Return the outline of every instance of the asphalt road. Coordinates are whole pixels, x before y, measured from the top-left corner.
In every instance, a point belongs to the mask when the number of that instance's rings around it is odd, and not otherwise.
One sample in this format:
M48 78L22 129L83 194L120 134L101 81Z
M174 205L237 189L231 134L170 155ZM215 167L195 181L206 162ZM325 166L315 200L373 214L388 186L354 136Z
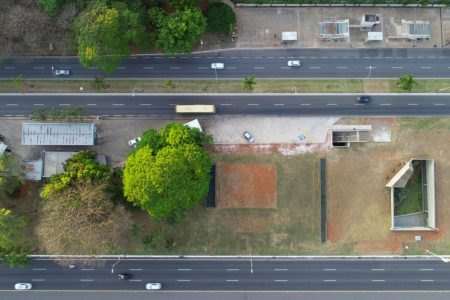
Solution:
M247 258L220 259L216 258L204 259L194 258L120 259L103 260L104 265L84 267L79 265L74 269L59 266L50 260L34 260L28 268L20 269L0 268L0 290L11 290L16 282L31 282L36 290L145 290L145 284L149 282L161 282L164 290L177 291L416 291L435 290L450 291L450 269L447 264L435 259L325 259ZM123 272L132 274L131 280L119 280L116 275ZM110 272L114 264L114 273Z
M91 78L96 75L103 75L109 78L199 78L208 79L241 78L247 75L253 75L259 78L389 78L398 78L401 74L412 73L417 78L450 78L450 48L428 49L407 48L401 49L284 49L236 49L188 54L167 57L163 55L147 55L135 56L123 61L117 70L111 74L104 74L94 67L87 69L83 68L76 57L11 58L0 62L0 78L9 79L20 74L25 78L54 78L52 68L70 69L72 73L71 78ZM287 60L301 60L302 66L298 68L287 67ZM225 64L225 69L215 71L210 68L211 63L220 62Z
M43 95L32 94L24 95L8 95L2 94L0 98L0 116L28 116L34 108L50 109L56 107L85 107L90 115L110 117L112 116L121 117L158 116L171 117L175 116L175 104L216 104L216 114L249 115L337 115L341 116L368 115L386 116L437 115L450 115L450 94L435 94L431 95L423 94L386 94L372 95L372 101L368 104L355 103L355 94L327 94L305 95L283 94L255 94L251 95L247 94L228 95L218 94L207 95L203 94L193 95L147 95L137 94L133 97L129 94L112 95L102 94L62 95L55 94Z

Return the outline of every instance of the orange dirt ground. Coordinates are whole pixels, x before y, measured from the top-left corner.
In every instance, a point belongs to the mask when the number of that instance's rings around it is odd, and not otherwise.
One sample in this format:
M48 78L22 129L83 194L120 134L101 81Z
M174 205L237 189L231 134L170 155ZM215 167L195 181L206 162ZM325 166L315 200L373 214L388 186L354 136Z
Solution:
M216 189L217 193L216 208L277 208L277 199L276 187L277 181L277 169L275 165L271 164L256 164L231 163L227 164L222 164L217 166Z

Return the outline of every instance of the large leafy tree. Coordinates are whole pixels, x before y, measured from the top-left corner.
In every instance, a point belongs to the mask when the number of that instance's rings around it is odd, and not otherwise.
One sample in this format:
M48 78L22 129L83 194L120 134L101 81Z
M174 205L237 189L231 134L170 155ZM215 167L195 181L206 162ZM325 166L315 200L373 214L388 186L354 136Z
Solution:
M117 2L112 2L111 7L105 0L96 0L89 4L85 11L78 17L74 23L78 53L81 64L85 67L90 67L95 64L102 70L106 72L111 72L116 69L121 59L129 55L129 42L136 44L143 50L148 50L149 41L148 43L149 35L144 26L139 12L128 9L126 3Z
M168 54L183 53L191 53L194 44L201 36L204 32L206 27L206 19L202 14L200 10L196 8L189 8L181 11L177 11L170 15L165 17L158 25L159 27L159 31L157 43L158 47L162 48L164 52Z
M208 191L212 162L208 152L202 147L211 141L211 137L194 129L178 124L169 124L158 134L155 130L150 130L144 133L142 141L138 144L138 148L128 158L123 174L124 194L131 203L146 210L151 217L174 222L181 220L184 216L187 210L191 208L206 197Z
M30 248L26 244L23 230L27 224L26 220L24 218L13 215L11 211L6 209L0 208L0 262L4 264L8 264L12 267L21 266L25 266L28 262L27 256L29 253Z
M418 83L414 80L414 78L412 74L405 74L401 76L397 82L397 86L403 90L408 91L410 91L414 88L412 87Z
M21 180L20 163L18 158L14 154L10 153L4 153L0 155L0 185L8 195L12 195L21 185Z
M207 15L208 27L217 32L225 34L230 34L232 31L236 23L236 17L234 12L231 7L224 3L220 2L216 2L211 4L208 8L206 13Z

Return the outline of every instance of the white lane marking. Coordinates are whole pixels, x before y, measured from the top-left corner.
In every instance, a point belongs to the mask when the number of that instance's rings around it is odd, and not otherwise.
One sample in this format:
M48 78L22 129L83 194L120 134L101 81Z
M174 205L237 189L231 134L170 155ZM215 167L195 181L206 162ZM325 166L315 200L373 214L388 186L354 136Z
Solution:
M45 104L32 104L35 106L45 106Z
M198 59L202 58L197 56L195 57L194 58L194 59Z
M274 271L288 271L288 269L274 269Z
M18 106L18 104L5 104L8 106Z
M198 69L209 69L209 67L198 67Z
M84 268L86 269L81 269L81 271L93 271L96 269L89 268L91 269L88 268Z
M6 117L12 117L12 115L3 115Z
M286 282L289 280L273 280L276 282Z
M229 282L237 282L240 280L234 279L230 279L225 281Z
M233 104L226 103L222 103L219 105L224 106L230 106Z
M122 66L120 66L116 69L126 69L126 67Z
M5 66L4 69L15 69L15 67L7 66Z
M365 67L365 69L376 69L376 67Z
M434 280L430 279L425 279L421 280L421 282L434 282Z
M265 69L265 67L254 67L254 69Z
M308 67L311 69L321 69L321 67Z
M281 59L284 59L286 57L282 56L277 58Z
M385 282L385 280L381 279L376 279L372 280L372 282Z
M128 115L127 113L126 117L134 117L134 115Z
M393 57L386 57L384 58L390 59Z
M117 117L121 117L123 115L119 114L115 114L112 116Z
M254 104L251 103L246 105L250 106L259 106L259 104L255 104Z
M153 57L156 59L162 59L164 57Z
M142 57L145 59L149 59L151 57Z
M290 67L284 66L279 68L283 69L292 69Z
M154 67L150 66L145 66L142 68L147 69L154 69Z
M46 268L34 268L31 270L36 271L44 271L48 269Z
M363 57L366 59L370 59L372 57L367 56Z
M178 269L178 271L190 271L193 269Z
M153 104L147 103L142 103L139 105L144 106L150 106Z
M373 271L385 271L385 269L370 269Z
M421 67L421 69L431 69L433 67Z
M124 104L118 103L114 103L111 105L116 106L124 106Z
M428 57L428 58L433 59L437 58L433 56L432 57Z
M336 280L334 279L330 279L326 280L322 280L325 282L336 282Z
M337 106L337 104L333 103L329 103L325 105L329 106Z
M405 67L392 66L394 67L390 67L393 69L402 69Z
M322 269L325 271L336 271L336 269Z
M177 104L171 103L169 103L169 106L175 106Z
M445 104L441 103L437 103L433 105L437 106L445 106Z
M241 269L226 269L226 271L238 271Z
M339 57L332 57L333 59L337 59Z
M71 106L71 104L59 104L59 106Z
M349 57L343 57L341 58L347 59Z
M272 59L275 58L271 56L269 57L266 58Z
M324 57L319 57L323 59L328 59L328 57L326 56L322 56Z
M181 69L181 67L174 66L176 67L171 67L168 69L175 70Z
M229 57L232 59L236 59L238 57Z
M233 70L238 68L236 67L227 67L224 69L228 69Z
M258 59L262 58L263 57L257 56L253 58Z
M344 66L342 67L337 67L337 69L347 69L349 68Z
M363 103L355 103L352 105L359 106L365 106L365 104Z
M143 280L141 279L131 279L128 281L135 282L140 282Z
M205 58L209 59L212 59L214 57L209 56Z
M87 106L97 106L97 104L89 103L91 104L87 104Z
M303 106L309 106L312 104L306 103L303 103L299 105Z
M33 69L40 70L46 69L43 67L38 66L40 67L33 67Z
M168 57L169 59L173 59L177 58L173 56L172 57Z
M440 56L439 58L442 59L447 57Z
M80 279L80 281L85 282L91 282L94 280L92 279Z
M389 106L392 104L388 103L384 103L380 104L380 106Z
M310 57L311 59L315 59L317 57Z
M416 103L409 103L406 105L411 106L418 106L418 104Z
M192 280L186 279L179 279L176 281L181 282L189 282Z
M46 279L32 279L33 282L42 282L46 281Z
M21 114L19 114L15 116L19 117L23 117L25 115Z
M246 56L244 57L241 58L247 59L251 57Z
M434 269L420 269L420 271L434 271Z
M286 104L278 103L276 103L272 105L276 106L283 106Z

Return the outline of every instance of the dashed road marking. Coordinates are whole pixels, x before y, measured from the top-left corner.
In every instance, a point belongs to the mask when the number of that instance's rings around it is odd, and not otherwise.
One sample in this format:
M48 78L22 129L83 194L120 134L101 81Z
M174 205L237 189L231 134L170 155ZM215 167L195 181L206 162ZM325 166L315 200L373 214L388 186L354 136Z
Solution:
M311 69L321 69L321 67L308 67Z
M420 68L422 69L430 69L433 67L424 66L422 67Z
M254 69L265 69L265 67L254 67Z
M336 269L322 269L325 271L336 271Z
M406 105L411 106L417 106L420 104L414 103L409 103Z
M326 282L336 282L336 280L334 279L326 279L322 281Z
M116 106L124 106L124 104L118 103L114 103L111 105Z
M96 269L88 268L85 268L81 269L81 271L93 271Z
M18 106L18 104L13 104L15 103L11 104L5 104L8 106Z
M87 104L87 106L97 106L97 104L92 103L88 103L90 104Z
M39 66L37 67L33 67L33 69L38 70L42 70L46 68L44 67Z
M176 281L181 282L189 282L192 280L186 279L179 279Z
M239 282L239 280L235 279L230 279L225 281L229 282Z
M178 271L190 271L193 269L178 269Z
M226 271L238 271L241 269L226 269Z
M172 67L171 67L168 69L175 70L181 69L181 67L175 66L174 66Z
M198 67L198 69L204 69L202 70L209 69L209 67L208 67Z
M145 66L142 68L147 69L154 69L154 67L150 66Z
M259 106L259 104L255 103L257 104L251 103L246 105L251 106Z
M373 271L385 271L385 269L370 269Z
M394 66L390 68L394 69L402 69L405 67Z
M339 104L331 103L329 103L325 105L329 106L336 106Z
M283 106L286 104L278 103L276 103L272 105L276 106Z
M380 104L380 106L389 106L392 104L388 103L384 103Z
M31 270L36 271L45 271L48 269L46 268L34 268Z
M423 279L419 281L423 282L434 282L434 280L430 279Z
M257 56L253 58L258 59L262 58L263 57Z
M59 106L71 106L71 104L59 104Z
M80 279L80 281L85 282L91 282L95 280L91 279Z
M286 282L289 280L279 279L278 280L274 280L274 282Z
M348 67L344 66L342 67L337 67L337 69L348 69Z
M33 282L42 282L46 281L46 279L32 279Z
M15 67L9 66L5 66L4 69L10 69L8 70L15 69Z
M133 282L140 282L143 280L141 279L131 279L128 281Z
M420 271L434 271L434 269L420 269Z
M121 69L122 70L127 68L123 66L122 66L120 66L116 69Z
M445 106L445 104L441 103L437 103L433 105L437 106Z
M142 103L139 105L144 106L150 106L153 104L147 103Z
M274 271L288 271L288 269L274 269Z
M35 106L45 106L45 104L32 104Z
M385 280L383 279L373 279L372 282L385 282Z
M303 106L309 106L312 104L306 103L303 103L299 105Z
M219 105L224 106L230 106L233 104L226 103L222 103Z

